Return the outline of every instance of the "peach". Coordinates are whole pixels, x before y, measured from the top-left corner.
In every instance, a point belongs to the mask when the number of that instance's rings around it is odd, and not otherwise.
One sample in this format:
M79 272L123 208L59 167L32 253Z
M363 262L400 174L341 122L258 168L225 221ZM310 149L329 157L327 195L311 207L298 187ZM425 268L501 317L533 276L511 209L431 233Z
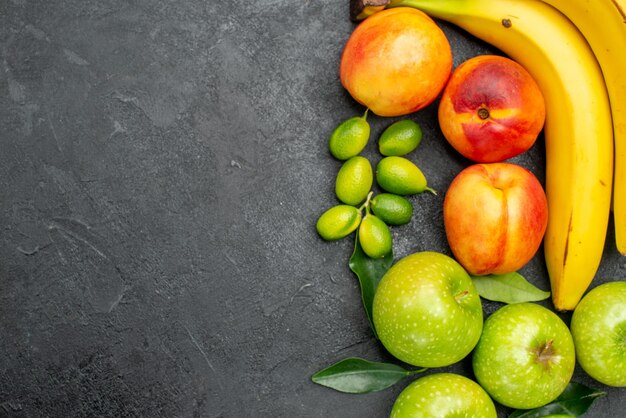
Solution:
M381 11L367 18L358 25L349 38L343 49L340 65L340 79L342 84L356 101L367 107L378 116L397 116L409 114L427 106L437 98L443 89L450 75L452 68L452 51L448 40L438 25L424 13L414 8L399 7Z
M545 105L543 95L534 79L522 66L509 58L492 55L484 55L469 59L454 70L441 96L438 113L440 127L447 141L461 154L467 158L477 162L494 162L503 161L527 151L535 142L544 125L545 117Z
M460 172L451 183L444 199L443 215L445 231L449 245L457 261L465 267L468 272L474 275L501 274L517 271L532 259L541 244L547 226L548 212L547 200L544 189L533 173L518 165L510 163L473 164Z

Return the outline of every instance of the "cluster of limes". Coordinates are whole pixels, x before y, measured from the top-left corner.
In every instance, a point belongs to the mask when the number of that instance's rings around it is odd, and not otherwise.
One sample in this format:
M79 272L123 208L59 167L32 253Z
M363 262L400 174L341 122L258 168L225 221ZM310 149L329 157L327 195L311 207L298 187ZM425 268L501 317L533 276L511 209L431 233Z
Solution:
M367 120L367 109L363 115L350 118L342 122L333 132L329 141L329 151L337 160L344 161L336 176L335 189L336 196L342 203L329 209L319 217L316 227L319 234L324 240L337 240L347 236L358 229L358 238L362 249L370 258L381 258L392 251L392 238L388 225L403 225L410 221L413 211L412 203L404 197L426 191L436 192L427 186L427 181L421 170L404 156L418 147L422 139L422 131L417 123L408 119L397 121L384 130L379 139L379 152L384 156L377 164L375 174L369 160L360 154L368 143L370 135L370 126ZM375 195L372 190L374 176L379 187L386 192Z

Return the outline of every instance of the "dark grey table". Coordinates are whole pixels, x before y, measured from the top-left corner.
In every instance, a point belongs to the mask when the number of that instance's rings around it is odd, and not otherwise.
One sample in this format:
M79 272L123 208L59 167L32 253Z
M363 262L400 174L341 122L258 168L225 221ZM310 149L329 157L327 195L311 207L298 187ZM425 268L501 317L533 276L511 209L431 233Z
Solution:
M0 415L12 417L152 416L165 417L385 417L406 382L372 395L346 395L312 384L310 374L344 357L355 356L382 361L394 361L373 337L361 305L358 285L347 264L353 245L352 239L326 244L315 233L317 216L336 202L332 187L339 164L327 152L327 137L338 123L363 111L342 88L337 77L341 48L355 26L349 21L347 1L226 0L190 1L0 0L0 392ZM443 234L442 201L449 182L469 162L459 157L439 135L434 105L410 117L422 124L426 138L412 157L440 193L411 197L416 212L410 224L392 229L397 258L423 249L450 253ZM574 380L609 392L590 410L589 417L618 417L626 412L626 393L597 384L577 369ZM455 65L476 54L497 52L448 25L442 24L452 43ZM617 255L609 232L603 265L594 284L625 276L626 261ZM544 180L543 140L517 160ZM549 286L540 254L521 273L544 290ZM376 137L393 120L371 116L372 140L363 154L377 162ZM471 366L465 361L444 370L470 374ZM498 307L485 302L487 314Z

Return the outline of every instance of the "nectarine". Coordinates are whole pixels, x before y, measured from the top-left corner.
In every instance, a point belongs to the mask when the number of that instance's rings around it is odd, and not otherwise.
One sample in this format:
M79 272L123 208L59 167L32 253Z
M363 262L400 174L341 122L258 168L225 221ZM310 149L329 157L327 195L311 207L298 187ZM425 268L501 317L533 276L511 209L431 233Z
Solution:
M491 55L472 57L454 70L442 94L438 110L439 124L444 136L453 147L465 157L477 162L497 162L506 160L527 151L536 141L545 121L545 105L543 95L534 79L521 65L506 57Z
M492 163L488 164L475 164L464 169L453 180L446 193L443 210L444 226L449 245L457 261L465 267L468 272L475 275L502 274L516 271L530 261L537 251L541 243L547 226L548 212L547 200L543 187L533 173L518 165L510 163Z
M340 79L342 84L357 102L361 103L379 116L397 116L409 114L427 106L434 101L443 89L452 69L452 56L450 44L444 33L436 23L424 13L414 8L400 7L381 11L367 18L355 28L344 47L340 64Z

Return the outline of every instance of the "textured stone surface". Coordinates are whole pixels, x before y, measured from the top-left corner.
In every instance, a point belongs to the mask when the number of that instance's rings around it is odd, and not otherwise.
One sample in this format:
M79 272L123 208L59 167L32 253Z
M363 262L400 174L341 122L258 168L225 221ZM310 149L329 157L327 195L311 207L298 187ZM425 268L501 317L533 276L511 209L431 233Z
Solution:
M383 392L361 396L341 394L311 383L310 374L346 356L360 356L371 360L392 361L372 335L360 302L359 286L347 266L353 240L325 243L315 234L317 216L336 202L332 187L339 164L327 152L327 137L338 123L363 111L343 90L336 76L341 48L354 26L348 19L348 1L233 0L189 1L0 0L0 410L0 416L386 417L405 382ZM440 193L411 197L416 212L410 224L392 229L397 257L419 250L449 251L444 238L441 208L445 189L457 172L468 164L441 140L433 106L410 117L422 124L426 137L412 157ZM593 408L589 417L617 417L626 409L624 391L602 387L577 370L575 380L609 391ZM494 51L452 27L441 24L452 41L455 65L472 55ZM615 252L610 232L600 279L623 279L626 264ZM533 170L543 181L543 146L542 142L515 161ZM548 287L544 264L538 255L522 272L544 290ZM392 121L371 116L373 139ZM471 375L471 366L465 361L445 369ZM379 157L373 140L363 154L375 162ZM498 306L486 303L487 314Z

